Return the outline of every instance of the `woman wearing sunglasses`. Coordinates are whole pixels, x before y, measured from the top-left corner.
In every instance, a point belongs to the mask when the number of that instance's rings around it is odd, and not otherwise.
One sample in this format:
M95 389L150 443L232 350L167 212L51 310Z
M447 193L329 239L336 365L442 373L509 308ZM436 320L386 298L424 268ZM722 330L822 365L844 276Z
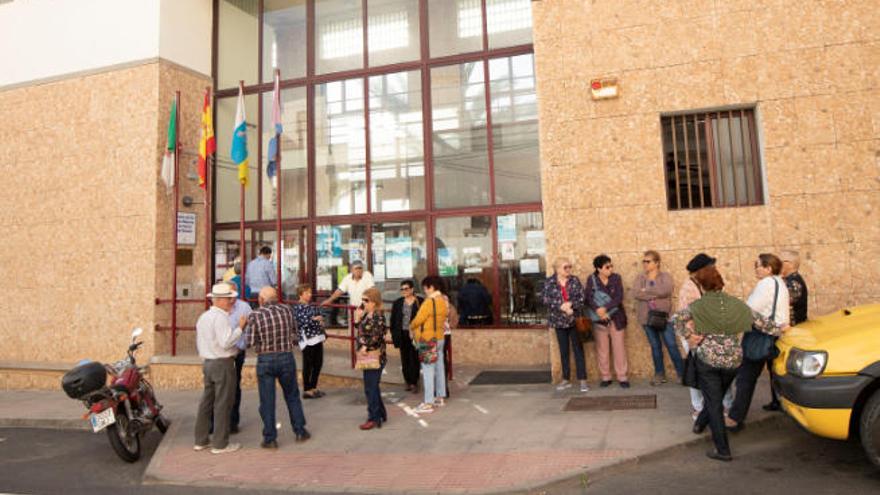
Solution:
M611 357L613 353L614 370L621 388L629 388L630 384L627 377L628 371L624 332L627 324L627 318L622 304L624 291L621 277L614 270L611 258L604 254L594 257L593 264L595 271L587 281L585 299L593 325L593 334L595 339L598 365L601 376L600 387L607 387L612 384L611 365Z
M548 324L555 332L560 353L562 379L555 389L561 391L571 387L570 376L570 346L574 353L577 378L580 382L580 392L589 392L583 346L575 326L575 317L582 311L584 304L584 291L581 283L577 277L572 275L572 264L567 258L559 257L553 263L554 273L546 279L542 293L542 300L548 311Z
M358 329L357 338L358 353L362 353L379 350L380 367L376 369L363 369L364 390L367 400L368 420L359 426L361 430L369 430L377 427L381 428L383 422L387 421L387 413L381 397L380 382L383 369L387 362L385 335L387 327L382 311L382 301L381 294L377 288L372 287L363 292L362 305L354 312L354 322Z

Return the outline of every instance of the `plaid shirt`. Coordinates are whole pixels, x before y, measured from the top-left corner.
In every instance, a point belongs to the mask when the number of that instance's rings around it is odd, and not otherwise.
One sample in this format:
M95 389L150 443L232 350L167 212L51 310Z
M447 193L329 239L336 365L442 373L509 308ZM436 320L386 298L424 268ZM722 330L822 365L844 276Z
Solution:
M247 320L248 347L253 347L258 354L285 352L290 352L294 349L299 338L292 309L289 306L277 303L270 303L251 313Z

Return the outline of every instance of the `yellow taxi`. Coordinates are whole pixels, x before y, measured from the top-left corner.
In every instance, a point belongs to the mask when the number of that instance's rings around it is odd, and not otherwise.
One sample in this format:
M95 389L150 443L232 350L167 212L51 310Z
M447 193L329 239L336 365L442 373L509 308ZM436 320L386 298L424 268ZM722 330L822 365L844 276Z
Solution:
M880 466L880 303L845 309L808 321L790 329L776 342L781 355L774 361L772 384L779 395L785 412L807 430L819 436L835 439L859 438L868 458L876 465Z

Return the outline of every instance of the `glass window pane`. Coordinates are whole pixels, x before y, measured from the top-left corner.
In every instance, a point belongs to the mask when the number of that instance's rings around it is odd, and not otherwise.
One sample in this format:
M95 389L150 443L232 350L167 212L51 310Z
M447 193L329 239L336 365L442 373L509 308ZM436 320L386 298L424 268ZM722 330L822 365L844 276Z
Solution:
M497 216L499 277L499 292L502 324L542 324L546 317L546 309L539 298L545 278L546 266L542 212L516 214Z
M526 44L532 43L532 29L531 0L486 0L487 18L487 29L490 49Z
M383 294L383 300L390 306L400 296L399 288L402 281L411 279L415 281L417 288L422 279L427 275L427 253L426 242L427 234L425 221L415 222L390 222L382 224L374 224L372 228L371 259L372 273L377 286Z
M420 59L419 6L418 0L368 0L368 62L370 66L377 66Z
M366 225L317 225L316 230L316 291L327 295L334 290L349 272L350 262L358 260L366 260ZM345 326L347 322L348 312L334 308L330 313L328 320L331 326ZM347 296L344 296L336 301L341 304L348 304Z
M352 79L345 81L336 81L316 86L315 116L316 168L316 206L318 215L332 215L362 213L366 212L365 161L365 137L364 96L363 79Z
M435 207L440 208L485 205L490 203L484 78L482 61L437 68L431 70L432 104L432 144L434 164L434 183Z
M363 10L361 1L343 0L315 0L316 46L316 73L321 74L363 68Z
M432 58L448 55L478 51L482 50L482 13L481 0L429 0L429 40L430 54Z
M219 89L237 87L240 80L244 80L245 84L249 85L257 83L258 70L259 31L258 18L258 0L221 0L218 5L218 56L217 69L218 77L217 84Z
M443 277L449 289L451 300L455 303L460 315L460 324L464 326L485 325L494 323L492 297L495 285L493 273L491 217L487 216L440 218L436 221L435 241L439 276Z
M489 65L496 203L508 203L537 202L541 200L537 105L533 59L533 54L490 60Z
M263 82L273 81L275 68L280 69L282 79L295 79L306 75L307 42L306 21L306 0L264 0L263 27L263 74L262 78Z
M371 77L369 81L369 90L371 162L370 166L371 182L371 208L373 212L416 210L424 208L424 168L421 81L420 71L410 71Z
M242 264L242 254L240 248L241 244L240 239L240 231L236 229L234 230L217 230L214 235L215 257L214 281L227 281L233 278L237 272L240 276ZM250 240L251 236L251 229L246 229L244 234L246 242Z
M215 137L217 146L215 167L216 193L215 203L216 223L240 221L240 186L237 166L231 159L231 141L238 98L234 96L217 100ZM248 124L247 140L248 144L250 175L250 184L245 190L246 220L255 220L257 215L257 201L259 174L257 155L258 137L255 123L258 115L258 101L256 95L246 95L245 100L245 111Z
M281 170L282 218L291 218L306 217L308 213L307 140L307 126L306 89L302 87L281 90L281 97L283 133L281 139ZM267 175L269 158L268 153L269 141L275 135L272 120L273 91L262 94L263 99L262 180L263 184L262 195L262 219L275 219L277 210L276 202L277 190L274 181L270 180Z
M292 301L296 300L296 289L299 284L307 281L308 259L308 252L307 237L305 228L298 228L282 231L281 246L281 264L283 300Z

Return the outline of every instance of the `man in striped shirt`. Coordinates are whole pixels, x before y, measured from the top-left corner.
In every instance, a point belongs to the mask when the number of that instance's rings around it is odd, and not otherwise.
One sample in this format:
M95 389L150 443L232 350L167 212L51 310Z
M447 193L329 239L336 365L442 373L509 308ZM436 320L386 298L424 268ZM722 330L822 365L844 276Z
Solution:
M272 287L261 288L258 297L260 308L249 315L247 320L248 336L248 345L258 354L257 363L257 374L260 403L259 410L263 425L263 448L277 448L277 433L275 415L275 400L276 380L280 382L297 443L301 443L309 439L311 435L305 428L306 423L297 383L296 364L292 350L296 347L299 339L292 308L279 302L277 291Z

